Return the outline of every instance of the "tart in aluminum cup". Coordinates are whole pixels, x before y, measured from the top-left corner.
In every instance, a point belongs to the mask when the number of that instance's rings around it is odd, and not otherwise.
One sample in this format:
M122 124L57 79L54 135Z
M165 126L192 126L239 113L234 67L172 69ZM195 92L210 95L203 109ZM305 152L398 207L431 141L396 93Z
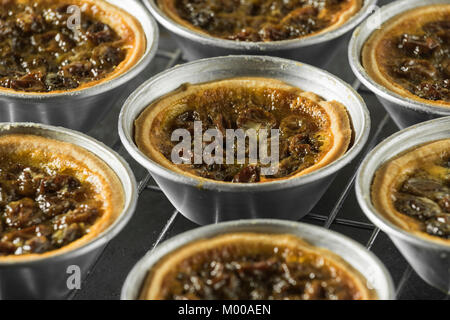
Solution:
M170 18L160 9L155 0L144 0L144 3L159 23L170 31L176 42L184 54L184 58L190 61L210 57L230 55L243 55L241 54L253 55L258 54L292 59L312 64L316 66L323 67L329 60L335 51L343 36L354 28L372 12L376 4L377 0L364 0L363 6L357 14L352 17L345 23L336 29L327 32L304 38L280 41L266 42L240 42L218 38L197 32L179 24Z
M388 235L405 258L422 279L431 285L445 292L450 294L450 246L432 241L408 232L400 228L378 212L372 204L371 195L371 188L375 174L382 164L402 153L413 148L429 142L450 138L450 116L445 118L437 119L413 126L397 133L382 142L366 157L359 170L356 182L356 192L359 204L369 219L377 226Z
M308 65L280 58L257 56L229 56L201 60L172 68L150 79L135 91L126 102L119 117L119 132L122 142L132 157L148 170L176 209L189 219L199 224L205 224L231 220L257 218L271 218L297 220L309 213L325 192L339 170L351 162L363 148L370 132L370 117L364 101L350 86L329 73ZM151 160L136 146L134 138L134 127L135 121L144 109L160 97L177 89L184 83L201 83L236 77L264 77L278 79L307 91L315 92L326 100L336 100L346 107L353 126L354 140L351 148L340 158L329 165L304 176L265 183L245 184L222 183L214 181L201 182L197 179L176 173Z
M394 299L395 295L394 286L390 274L375 255L356 242L338 233L319 227L303 223L263 219L261 220L243 220L217 224L199 228L184 233L166 241L153 250L147 253L134 267L129 274L122 288L121 299L126 300L134 300L139 298L141 289L150 269L165 256L186 245L195 241L214 237L223 234L243 232L273 234L287 234L299 237L314 246L326 249L341 257L367 279L367 287L375 290L378 298L382 300Z
M158 45L159 33L157 24L142 4L137 0L106 0L110 3L128 12L140 22L146 38L146 48L142 56L133 67L122 74L110 80L82 90L50 94L41 93L35 94L16 92L0 92L0 122L33 122L66 127L75 130L86 132L93 128L107 113L114 104L123 94L125 87L138 85L139 76L149 65L156 53Z
M353 71L359 80L374 93L398 126L400 128L405 128L412 125L429 120L450 115L450 108L444 107L432 106L422 102L404 97L388 89L377 82L370 76L362 65L361 56L364 45L374 31L382 24L402 13L411 9L423 6L435 4L450 4L450 0L400 0L382 7L377 15L373 15L361 24L354 32L350 42L348 52L350 65Z
M11 134L26 134L37 135L74 144L91 152L107 164L117 176L123 187L124 201L124 206L122 211L113 223L93 240L71 251L41 259L37 258L28 261L18 262L10 261L0 262L0 299L60 299L66 297L72 288L67 287L68 279L72 273L80 271L81 280L83 280L87 273L110 240L122 230L134 213L137 202L137 185L134 175L129 166L119 155L106 146L90 137L72 130L44 125L28 123L0 123L0 136Z

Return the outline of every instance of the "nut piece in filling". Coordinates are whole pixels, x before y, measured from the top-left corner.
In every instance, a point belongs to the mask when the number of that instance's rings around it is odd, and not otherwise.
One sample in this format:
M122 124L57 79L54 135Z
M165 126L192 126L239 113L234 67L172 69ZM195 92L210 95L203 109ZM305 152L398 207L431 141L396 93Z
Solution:
M229 40L256 42L264 42L277 41L301 38L329 31L337 28L343 24L360 10L362 6L362 0L260 0L215 0L207 1L185 0L158 0L158 4L167 15L176 22L182 25L208 35Z
M363 64L370 76L377 82L391 90L405 97L436 106L445 106L450 107L450 4L440 4L421 7L411 10L399 15L385 23L381 29L374 32L365 45L362 54Z
M133 67L142 56L145 50L145 36L139 22L126 12L102 0L2 0L0 4L0 91L5 91L32 93L57 93L83 89L106 81L118 76ZM73 13L68 13L68 8L74 4L81 9L80 29L70 28L69 22L74 22Z
M183 247L165 257L150 270L141 292L140 299L159 300L187 299L216 300L266 300L270 299L315 300L330 300L343 299L347 300L376 299L376 294L366 286L367 280L344 260L330 251L312 246L301 239L291 235L244 233L234 233L194 242Z
M0 136L0 262L32 259L62 253L85 244L107 228L122 211L124 201L121 183L115 174L103 161L84 149L72 144L32 135L14 135Z
M185 85L178 90L163 97L146 108L135 122L135 138L138 148L153 160L178 173L201 179L210 179L222 182L248 183L267 182L306 174L329 164L343 155L348 150L352 137L351 125L345 106L335 101L325 101L314 93L302 91L279 80L264 78L233 78L224 80L194 85ZM178 142L172 141L172 133L178 129L186 129L194 138L196 121L202 124L202 134L211 128L220 132L223 137L223 143L218 142L223 148L221 161L212 163L195 161L193 151L190 157L180 164L174 164L171 159L173 151ZM271 165L259 159L252 161L251 154L250 139L246 140L245 163L236 161L230 163L227 158L230 153L234 159L239 159L238 143L226 144L230 130L234 132L239 129L249 133L252 128L260 142L263 128L268 134L268 154L273 146L277 146L279 157L272 174L262 170ZM277 130L279 142L271 144L271 130Z
M372 188L372 201L377 210L398 226L416 235L439 243L450 244L450 138L426 144L411 150L388 162L377 171Z

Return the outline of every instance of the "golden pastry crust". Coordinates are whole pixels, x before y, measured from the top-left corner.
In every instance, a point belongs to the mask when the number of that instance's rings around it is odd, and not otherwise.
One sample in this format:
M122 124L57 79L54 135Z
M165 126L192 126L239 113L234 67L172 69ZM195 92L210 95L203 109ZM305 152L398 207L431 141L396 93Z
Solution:
M373 205L386 218L397 226L407 231L416 236L441 244L450 245L450 240L431 235L421 230L421 221L401 213L395 208L392 197L406 178L418 169L423 169L430 168L430 165L441 158L444 151L450 150L450 139L428 143L409 151L389 161L380 168L376 173L372 186L371 196ZM432 169L434 175L445 174Z
M368 288L366 279L354 268L339 256L328 250L321 248L315 247L303 240L293 235L281 234L237 233L231 233L208 239L199 240L189 244L169 254L160 261L150 270L141 290L140 300L161 300L161 292L170 277L174 276L174 272L185 260L207 261L208 257L205 253L225 247L239 250L239 256L253 255L260 250L267 250L277 248L277 252L281 252L286 249L291 251L294 256L300 257L309 257L323 259L323 266L331 267L344 278L349 285L357 294L358 298L362 300L377 299L375 291Z
M81 182L87 181L93 186L96 199L103 203L102 214L90 228L89 233L75 241L59 249L39 254L32 254L0 256L0 263L7 262L5 263L23 262L55 256L71 251L86 244L95 238L106 229L115 221L122 211L124 206L124 196L122 184L117 176L107 164L90 152L76 145L39 136L32 135L12 134L0 137L0 153L5 153L13 156L17 159L26 159L37 167L45 165L59 172L69 169Z
M123 46L127 51L125 58L115 69L104 78L84 83L74 89L64 90L55 90L48 92L40 92L20 91L0 86L0 92L15 93L23 95L48 95L61 93L74 92L89 88L109 81L120 76L132 68L141 59L145 52L147 46L145 33L141 25L137 19L124 10L111 4L104 0L56 0L59 4L78 5L81 9L81 14L87 14L96 20L109 26L119 35L123 42ZM44 6L47 2L49 6L55 4L55 0L4 0L8 2L13 1L18 4L25 4L36 3Z
M431 100L422 98L411 92L397 82L389 73L384 62L391 60L386 56L390 53L385 42L394 37L399 37L406 33L417 31L421 33L420 28L427 23L442 20L446 20L450 15L450 4L438 4L415 8L405 12L389 20L383 25L381 29L375 31L369 38L365 44L362 51L362 63L368 74L377 82L388 89L404 97L433 106L440 107L450 107L450 102L442 100Z
M363 4L363 0L348 0L343 6L339 12L335 13L332 17L329 25L322 29L311 33L304 36L300 36L289 39L283 39L286 40L304 38L321 34L334 30L340 27L348 21L352 17L359 12ZM211 36L213 36L201 28L194 25L180 16L177 11L177 7L174 0L158 0L157 3L162 10L167 16L178 24L199 33ZM284 21L304 8L300 7L293 10L280 21L282 26ZM318 14L321 19L329 13L325 10ZM243 28L250 27L244 25ZM279 39L274 41L280 41ZM264 42L270 42L269 40Z
M185 85L178 90L159 99L144 110L135 121L135 141L139 149L150 158L167 168L177 173L189 176L202 182L211 181L180 168L163 155L158 146L159 141L163 138L163 124L167 118L182 112L188 107L183 102L185 98L206 90L219 88L224 90L238 88L245 88L250 90L265 89L292 93L300 99L291 100L291 109L299 108L307 114L315 116L319 114L326 115L327 119L323 135L328 135L326 140L329 145L320 154L319 159L315 164L287 177L277 178L265 178L260 182L266 182L297 177L313 172L333 162L345 154L350 146L353 132L346 108L337 101L326 101L312 92L305 92L282 81L268 78L233 78L195 85ZM230 183L225 181L213 180L218 183Z

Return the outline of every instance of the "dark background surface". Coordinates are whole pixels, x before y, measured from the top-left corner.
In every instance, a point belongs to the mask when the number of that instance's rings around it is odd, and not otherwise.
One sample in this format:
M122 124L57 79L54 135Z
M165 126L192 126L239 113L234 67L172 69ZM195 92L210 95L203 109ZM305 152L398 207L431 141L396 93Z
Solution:
M431 287L418 277L385 234L377 231L364 215L356 201L353 182L359 163L367 152L386 137L398 130L374 95L365 88L359 85L349 66L347 59L348 38L336 48L335 55L326 68L331 72L354 86L365 100L371 113L372 121L371 135L364 151L349 165L341 171L322 199L312 212L300 221L323 226L332 220L331 229L342 233L365 245L379 257L391 273L397 289L397 299L448 299L449 296ZM141 184L142 188L136 213L124 230L108 245L82 284L82 289L71 293L70 299L118 299L125 279L130 270L143 255L163 241L183 232L198 227L176 211L164 195L156 186L152 179L146 180L147 172L130 157L122 146L117 135L117 118L124 101L118 101L104 121L90 134L114 148L132 165L137 179ZM145 75L147 79L173 65L183 63L182 55L166 31L161 29L160 50ZM378 2L384 4L392 1L387 0ZM135 88L127 88L131 91ZM336 220L330 218L336 216Z

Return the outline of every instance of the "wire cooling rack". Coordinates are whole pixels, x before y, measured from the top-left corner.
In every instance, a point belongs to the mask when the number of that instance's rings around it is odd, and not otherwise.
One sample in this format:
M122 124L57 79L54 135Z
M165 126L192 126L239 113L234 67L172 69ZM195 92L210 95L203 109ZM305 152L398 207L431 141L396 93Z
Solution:
M380 142L398 129L373 94L359 83L351 71L347 59L348 38L342 41L325 68L353 86L365 100L371 113L372 125L369 141L360 156L341 171L316 207L302 221L334 230L352 238L364 245L378 256L390 272L396 285L398 299L448 299L449 296L431 287L418 277L385 234L377 228L365 217L356 200L354 186L357 168L366 154ZM98 258L95 264L83 281L81 289L73 292L70 299L119 299L121 288L127 275L136 262L147 252L163 241L185 231L198 227L175 210L146 170L136 163L127 153L120 142L117 132L117 124L118 114L123 104L123 99L111 107L111 112L107 117L90 135L102 141L120 153L131 164L139 183L139 202L135 215L126 227L106 248ZM140 80L143 81L160 72L177 64L183 63L182 53L171 40L167 33L162 29L160 48L155 59ZM136 88L127 88L127 92L131 93Z

